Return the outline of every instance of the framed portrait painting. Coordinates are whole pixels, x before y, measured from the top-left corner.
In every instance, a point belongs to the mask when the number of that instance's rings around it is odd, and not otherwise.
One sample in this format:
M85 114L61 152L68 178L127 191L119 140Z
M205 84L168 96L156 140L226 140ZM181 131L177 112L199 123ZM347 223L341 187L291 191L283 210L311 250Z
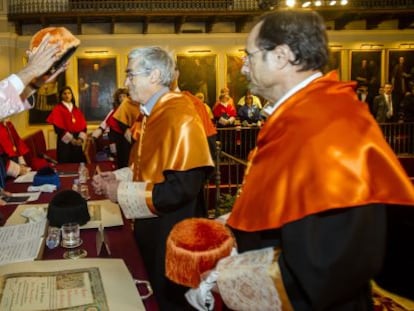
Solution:
M248 87L248 83L247 79L241 72L243 64L243 58L245 55L245 53L241 53L237 54L232 54L226 55L226 83L229 90L230 96L233 97L235 104L240 100L240 98L244 96Z
M387 82L390 82L393 86L393 92L398 99L402 100L406 93L411 91L411 89L414 85L414 50L388 50L388 71Z
M77 58L78 80L78 105L85 116L87 121L102 121L112 108L113 95L117 88L117 61L116 57L98 57L94 58Z
M340 79L341 75L341 67L342 55L342 51L340 50L333 50L331 49L329 53L329 56L328 63L324 69L324 72L329 72L333 70L335 70L338 72L338 76Z
M54 107L59 101L59 90L66 85L66 79L65 72L63 72L57 76L55 80L44 84L41 86L35 95L35 103L33 108L29 110L29 124L31 125L46 124L46 119Z
M195 95L195 94L200 92L204 94L205 102L210 106L214 105L216 98L216 84L217 64L216 55L177 55L177 66L180 73L178 83L180 90L184 91L188 91Z
M351 80L357 81L357 88L363 86L367 86L370 93L377 94L381 84L382 68L382 58L383 50L363 51L357 50L359 51L351 51L351 60L350 64L351 72Z

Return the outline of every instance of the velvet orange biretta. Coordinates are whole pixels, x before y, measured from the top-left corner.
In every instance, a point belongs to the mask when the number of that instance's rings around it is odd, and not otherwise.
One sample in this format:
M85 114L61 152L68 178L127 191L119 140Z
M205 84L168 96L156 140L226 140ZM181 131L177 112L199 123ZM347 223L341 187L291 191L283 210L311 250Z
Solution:
M233 237L225 225L216 221L202 218L190 218L177 223L171 231L167 240L166 257L166 276L175 283L194 288L198 286L201 281L201 274L214 268L219 260L230 255L232 248L235 244Z

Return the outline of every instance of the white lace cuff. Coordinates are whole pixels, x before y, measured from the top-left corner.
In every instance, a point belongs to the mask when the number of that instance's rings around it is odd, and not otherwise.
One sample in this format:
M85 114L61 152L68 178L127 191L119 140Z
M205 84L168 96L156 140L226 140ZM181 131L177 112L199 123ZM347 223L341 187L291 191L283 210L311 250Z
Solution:
M73 135L69 132L67 132L62 136L61 141L64 142L66 144L70 143L73 138Z
M130 144L132 141L132 134L130 129L128 128L124 133L124 137Z
M274 259L275 252L273 248L268 248L247 252L234 256L230 256L220 260L216 268L218 274L217 283L220 294L226 306L233 310L255 310L259 311L264 310L273 310L277 311L282 310L282 304L279 294L271 277L269 271Z
M133 174L131 169L128 167L123 167L125 168L118 169L112 172L114 173L117 180L124 181L132 181Z
M20 165L17 163L13 161L9 160L7 168L7 175L15 178L16 177L20 174Z
M23 165L27 165L27 164L23 156L19 156L18 159L18 163Z
M80 138L84 141L86 141L87 137L87 134L84 132L80 132L78 136Z
M93 131L92 136L92 137L96 139L100 137L101 136L103 132L101 128L99 127Z
M14 87L19 94L21 94L23 91L25 86L20 78L20 77L15 74L11 74L8 78L8 79L10 82Z
M128 219L139 219L146 218L159 217L153 213L147 205L147 198L151 196L152 194L147 193L147 182L129 182L121 181L118 187L118 191L117 196L119 205L120 205L125 217Z

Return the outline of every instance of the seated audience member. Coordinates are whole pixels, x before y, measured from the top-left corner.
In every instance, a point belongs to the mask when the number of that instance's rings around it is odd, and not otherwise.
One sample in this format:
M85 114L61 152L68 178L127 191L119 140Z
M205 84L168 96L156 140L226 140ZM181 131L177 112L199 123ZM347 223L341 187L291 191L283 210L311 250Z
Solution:
M219 102L214 106L213 110L213 114L216 121L217 126L221 126L222 127L227 126L231 126L235 124L237 113L234 106L229 102L230 98L228 95L222 94L219 98Z
M3 161L7 176L14 177L14 178L18 176L23 175L30 171L32 169L27 165L23 156L30 151L25 142L21 139L14 126L10 121L4 120L0 122L0 156Z
M87 162L82 148L83 144L87 137L86 131L87 125L83 114L76 105L72 90L69 86L65 86L60 90L59 97L61 101L53 109L46 120L48 123L53 125L57 136L57 159L59 163L74 163Z
M122 129L120 124L113 116L124 99L126 99L129 95L127 89L123 88L118 88L115 92L113 96L113 108L107 115L104 120L96 130L92 134L92 138L97 139L105 133L107 133L110 141L110 149L111 153L117 155L117 162L118 168L126 167L128 164L128 159L130 148L130 144L124 136L124 130Z
M248 90L247 88L246 93L243 97L241 97L237 104L237 110L238 110L243 106L245 105L246 98L250 96L252 97L253 101L253 105L259 107L257 108L262 109L262 105L259 97L252 94L249 88Z
M245 104L239 108L238 113L239 118L243 125L256 124L260 127L262 118L261 113L261 109L257 106L253 104L253 98L250 94L250 96L247 96L245 100Z
M230 104L234 107L236 107L234 103L234 101L232 97L231 97L229 93L229 89L226 87L225 87L220 90L219 98L218 96L219 99L221 95L227 95L229 97L228 102ZM220 100L219 100L213 105L213 109L214 111L214 107L220 103Z
M211 107L206 103L205 102L205 98L203 93L199 92L194 95L203 103L208 114L211 120L214 120L214 116L212 112Z

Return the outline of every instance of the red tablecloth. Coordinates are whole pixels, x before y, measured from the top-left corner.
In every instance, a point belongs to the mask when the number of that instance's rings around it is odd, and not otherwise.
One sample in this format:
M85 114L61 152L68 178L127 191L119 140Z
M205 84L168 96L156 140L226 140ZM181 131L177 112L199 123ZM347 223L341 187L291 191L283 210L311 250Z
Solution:
M104 228L109 241L111 256L103 249L99 257L112 258L119 258L123 259L133 278L141 280L147 280L147 274L141 257L135 241L130 220L124 219L124 226ZM96 246L96 237L97 229L86 229L81 231L81 237L83 241L82 248L88 252L87 256L92 258L97 257ZM51 250L45 247L42 260L55 259L61 259L66 249L60 247ZM6 184L6 190L12 192L27 192L27 189L30 184L17 184L11 181ZM60 164L56 166L59 172L77 172L78 164ZM158 306L153 295L148 298L143 300L146 310L158 310ZM74 176L61 176L61 189L71 189ZM0 208L6 220L12 214L17 205L8 205ZM42 193L38 201L32 203L45 203L50 202L56 192L52 193ZM105 199L101 196L95 195L90 184L91 178L89 181L89 189L92 200L96 200ZM139 292L144 296L147 292L145 286L139 287ZM88 167L92 176L96 166L91 165ZM102 171L107 170L103 166Z

